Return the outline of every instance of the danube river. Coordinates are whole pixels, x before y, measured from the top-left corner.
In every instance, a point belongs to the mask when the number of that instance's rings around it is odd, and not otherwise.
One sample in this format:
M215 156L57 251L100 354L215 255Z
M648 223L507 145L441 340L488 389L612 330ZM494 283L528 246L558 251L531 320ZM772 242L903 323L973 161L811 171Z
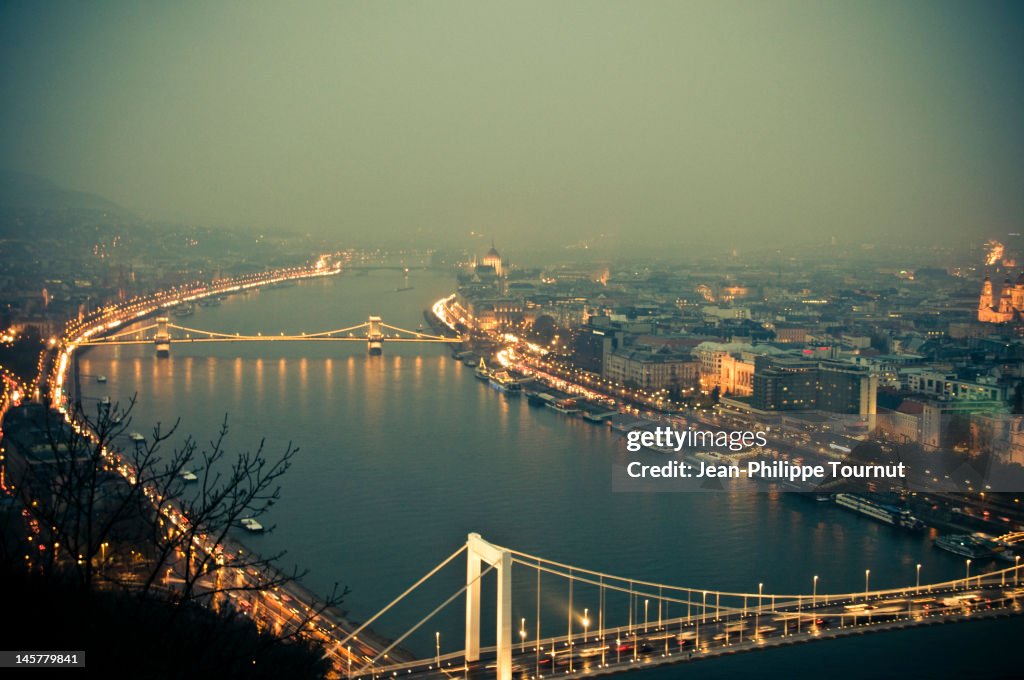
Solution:
M558 561L638 579L712 589L809 593L818 574L818 593L863 590L867 568L872 589L913 584L918 562L925 582L964 576L964 560L932 548L930 536L901 531L826 504L770 492L690 493L612 493L612 466L636 459L657 463L655 453L627 454L624 440L612 431L504 396L478 380L441 345L385 343L383 356L369 357L364 342L277 343L173 344L171 358L157 360L151 346L95 348L81 355L82 391L91 398L139 396L132 428L148 435L153 423L181 420L180 432L208 442L227 413L232 450L254 449L263 437L271 457L291 441L302 449L283 482L282 499L263 520L274 532L242 538L256 551L288 550L285 562L310 569L306 584L325 592L336 581L352 588L344 604L354 619L366 619L464 542L467 532L477 531L490 541ZM740 673L792 675L802 670L835 678L884 678L896 676L1011 675L1009 641L1024 632L1020 619L936 627L793 647L649 672L644 677L730 678ZM439 273L414 273L407 292L399 273L381 271L365 276L346 275L233 297L216 307L197 307L193 316L171 321L190 327L228 332L272 334L310 332L353 326L375 313L396 326L418 329L424 308L453 289L453 279ZM466 572L460 559L374 628L395 637L458 589ZM464 614L459 599L406 643L421 656L433 656L439 632L442 654L460 647ZM568 590L547 579L542 582L541 628L544 636L566 633ZM514 627L525 617L528 641L536 636L533 574L518 572L514 592ZM576 587L574 611L593 615L600 603L594 591ZM484 644L493 644L493 619L484 618ZM627 612L607 612L606 619L617 623Z

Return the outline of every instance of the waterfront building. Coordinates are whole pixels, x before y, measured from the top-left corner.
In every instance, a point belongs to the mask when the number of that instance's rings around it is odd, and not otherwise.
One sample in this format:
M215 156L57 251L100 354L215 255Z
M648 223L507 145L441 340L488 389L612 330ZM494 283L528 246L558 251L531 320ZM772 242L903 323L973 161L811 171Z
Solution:
M676 389L690 387L696 385L699 373L697 362L687 354L676 353L664 346L658 350L623 347L611 350L604 356L602 376L606 379L646 389Z
M810 360L794 356L764 356L756 357L751 404L755 409L763 411L817 410L828 412L873 417L877 411L876 397L878 378L865 367L843 362L827 360Z
M699 380L702 391L709 392L717 387L721 394L739 396L751 396L753 392L753 378L755 370L755 357L765 354L777 354L781 351L770 345L753 345L746 343L732 343L702 342L694 349L693 354L699 365Z

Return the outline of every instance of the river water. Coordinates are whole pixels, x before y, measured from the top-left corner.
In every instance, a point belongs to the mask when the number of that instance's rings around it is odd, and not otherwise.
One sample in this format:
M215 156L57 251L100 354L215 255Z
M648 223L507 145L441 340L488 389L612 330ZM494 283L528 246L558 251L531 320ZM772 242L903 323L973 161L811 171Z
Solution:
M463 543L468 532L477 531L490 541L558 561L638 579L712 589L808 592L817 573L819 593L860 590L868 568L871 588L913 584L916 563L921 563L923 582L962 577L964 561L931 547L931 537L903 532L833 506L785 494L737 491L726 493L612 493L612 465L634 459L657 463L657 453L627 454L622 437L609 430L513 399L487 387L441 345L386 343L383 356L370 358L361 342L174 343L171 358L157 360L151 346L95 347L80 358L83 392L90 397L138 398L132 429L147 433L154 423L181 420L179 431L208 442L227 413L231 450L255 449L263 438L271 457L291 442L302 449L283 481L282 498L265 520L276 529L264 535L242 537L256 551L288 550L284 563L310 569L305 583L324 592L336 581L352 588L344 604L355 619L367 618ZM647 672L646 677L732 677L742 672L770 676L826 673L835 678L950 677L961 675L1013 676L1008 641L1024 632L1017 620L938 627L802 646ZM319 331L356 325L375 313L394 325L415 330L423 323L422 310L453 289L453 279L440 273L414 272L411 290L399 292L401 274L381 270L365 276L346 275L230 298L217 307L197 307L194 316L171 321L194 328L265 335ZM374 627L395 637L458 589L466 571L459 559ZM464 614L457 600L406 642L418 654L431 657L439 631L442 654L460 647ZM542 582L541 629L544 635L565 634L568 590L547 578ZM535 576L517 567L513 602L515 626L525 617L529 640L535 636ZM577 586L573 610L596 612L597 593ZM493 644L493 625L484 625L484 644ZM99 384L89 377L103 374L109 383Z

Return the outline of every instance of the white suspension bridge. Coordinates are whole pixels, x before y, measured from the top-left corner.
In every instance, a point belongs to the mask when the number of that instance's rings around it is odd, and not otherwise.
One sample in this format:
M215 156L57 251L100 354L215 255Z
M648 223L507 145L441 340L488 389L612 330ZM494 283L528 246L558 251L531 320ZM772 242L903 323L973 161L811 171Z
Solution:
M721 655L922 625L1021 614L1022 588L1019 557L1011 567L971 574L971 559L965 560L965 577L936 583L921 583L919 565L915 584L898 588L870 589L870 569L865 572L865 589L853 592L819 593L817 575L810 593L784 594L763 591L739 592L700 589L627 578L561 563L493 544L473 532L465 544L331 648L349 663L341 671L347 678L370 679L407 676L541 679L546 677L605 674L710 658ZM467 555L465 583L404 633L372 655L352 655L351 648L362 633L463 553ZM434 656L401 663L389 663L389 654L451 604L465 597L465 641L457 651L442 654L439 632ZM494 645L482 646L481 613L484 580L492 571L496 574ZM531 615L520 617L518 631L513 622L513 568L527 572L514 580L528 591L514 594L520 613L533 609ZM556 600L568 603L563 617L551 622L551 578L561 585ZM538 636L538 631L560 628L565 634ZM543 605L541 575L548 579Z

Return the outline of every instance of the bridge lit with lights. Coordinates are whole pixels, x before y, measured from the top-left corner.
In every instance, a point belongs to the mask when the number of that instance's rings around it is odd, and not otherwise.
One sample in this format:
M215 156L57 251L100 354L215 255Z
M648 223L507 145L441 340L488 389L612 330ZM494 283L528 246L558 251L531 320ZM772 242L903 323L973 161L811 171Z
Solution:
M727 654L925 625L1021 614L1021 565L972 575L968 559L963 579L921 584L919 568L914 585L879 590L870 588L870 570L866 570L864 590L840 593L819 592L819 576L809 577L810 593L782 594L764 590L764 584L749 592L709 590L632 579L565 564L490 543L477 534L469 534L468 541L337 645L343 647L464 552L467 557L466 577L452 595L373 657L364 656L361 663L347 670L347 677L373 679L390 676L452 677L456 674L502 680L605 674L701 660ZM448 605L465 597L465 639L457 651L441 654L440 633L436 633L436 653L427 659L389 664L388 655ZM480 616L483 580L492 572L496 574L495 645L481 647ZM520 610L531 614L512 621L513 582L529 591L515 594ZM566 603L566 609L551 622L552 610L540 605L554 600ZM537 637L537 631L560 628L565 634ZM547 579L542 600L541 575ZM512 579L513 570L528 572Z
M158 316L152 324L104 336L93 336L80 342L81 347L90 346L148 344L155 345L158 356L168 356L172 343L242 342L315 342L319 341L336 342L366 342L370 354L381 354L383 342L459 344L463 338L439 336L402 328L385 323L379 316L370 316L366 322L343 328L308 333L288 334L243 334L193 328L172 323L167 316Z

